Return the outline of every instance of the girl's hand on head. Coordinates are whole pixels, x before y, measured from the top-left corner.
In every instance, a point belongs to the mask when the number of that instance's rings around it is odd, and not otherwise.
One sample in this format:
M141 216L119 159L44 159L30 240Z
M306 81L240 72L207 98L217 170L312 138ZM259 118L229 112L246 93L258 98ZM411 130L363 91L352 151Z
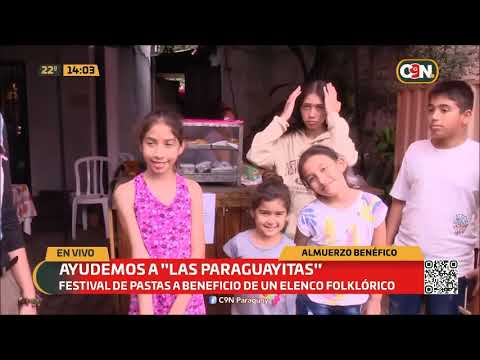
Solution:
M341 103L337 98L337 92L334 86L330 83L329 83L323 88L324 94L325 109L327 113L327 114L334 113L339 113L341 109Z
M474 268L474 269L468 272L465 276L468 280L469 279L475 283L472 293L472 296L476 296L479 293L480 289L480 273L478 268Z
M284 109L280 117L286 121L288 121L291 117L292 116L295 105L296 100L301 93L301 88L299 85L289 96L284 107Z

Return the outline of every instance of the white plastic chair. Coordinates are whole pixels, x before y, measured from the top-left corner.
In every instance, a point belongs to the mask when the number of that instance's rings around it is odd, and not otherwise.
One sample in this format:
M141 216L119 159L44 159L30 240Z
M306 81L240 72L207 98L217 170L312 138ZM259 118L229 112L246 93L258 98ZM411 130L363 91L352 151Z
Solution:
M109 203L108 190L106 193L103 179L104 175L104 167L105 169L105 174L108 174L108 157L98 156L91 156L77 159L74 164L76 185L76 192L72 204L72 239L76 240L76 227L77 211L78 205L84 205L101 204L103 211L103 215L105 227L105 235L108 239L108 201ZM83 230L87 231L87 209L85 205L82 210L82 220ZM82 184L86 187L86 191L82 192ZM86 174L83 176L80 174Z

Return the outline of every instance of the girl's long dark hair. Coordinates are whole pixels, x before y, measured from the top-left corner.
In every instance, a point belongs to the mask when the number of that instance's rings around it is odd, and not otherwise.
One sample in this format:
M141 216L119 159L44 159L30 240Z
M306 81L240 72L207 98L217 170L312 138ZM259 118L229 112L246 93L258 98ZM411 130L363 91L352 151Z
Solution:
M184 139L183 130L183 116L179 113L168 108L164 108L150 113L146 115L138 125L136 131L139 144L143 144L142 143L147 132L155 125L159 123L163 123L171 129L172 133L177 139L180 144L182 144Z
M305 125L302 118L300 109L306 97L311 94L316 94L321 100L324 104L324 95L323 88L326 86L327 82L320 80L311 80L304 83L301 87L302 91L300 95L297 99L295 104L295 108L293 112L292 117L289 121L290 125L288 129L284 135L285 135L301 130L305 129Z
M300 157L298 164L298 172L300 179L306 188L311 189L305 177L304 170L304 166L307 160L313 156L318 155L324 155L330 158L335 161L336 161L340 158L336 151L329 147L322 145L314 145L307 149ZM348 182L347 180L347 185L349 185Z
M252 195L252 210L256 210L262 203L264 201L270 201L278 199L282 200L288 213L290 209L291 201L290 191L287 186L283 183L283 179L278 175L271 175L260 184L257 186L255 191Z

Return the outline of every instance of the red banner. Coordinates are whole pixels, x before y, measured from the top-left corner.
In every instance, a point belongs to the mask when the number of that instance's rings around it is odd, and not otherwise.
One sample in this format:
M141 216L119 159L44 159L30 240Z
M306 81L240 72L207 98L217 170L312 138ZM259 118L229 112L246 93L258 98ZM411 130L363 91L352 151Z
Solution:
M161 293L176 294L252 294L273 293L298 294L303 293L356 294L424 294L424 261L327 261L301 262L255 259L167 259L159 260L123 259L104 262L44 262L36 272L36 286L45 293L93 294L157 294ZM54 279L51 274L59 274Z

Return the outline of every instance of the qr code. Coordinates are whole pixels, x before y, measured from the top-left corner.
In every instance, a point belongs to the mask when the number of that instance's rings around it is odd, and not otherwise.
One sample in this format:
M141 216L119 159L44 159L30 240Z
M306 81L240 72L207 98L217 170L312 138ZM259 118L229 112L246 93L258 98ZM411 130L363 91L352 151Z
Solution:
M426 260L424 263L424 293L433 295L440 294L458 294L458 260Z

